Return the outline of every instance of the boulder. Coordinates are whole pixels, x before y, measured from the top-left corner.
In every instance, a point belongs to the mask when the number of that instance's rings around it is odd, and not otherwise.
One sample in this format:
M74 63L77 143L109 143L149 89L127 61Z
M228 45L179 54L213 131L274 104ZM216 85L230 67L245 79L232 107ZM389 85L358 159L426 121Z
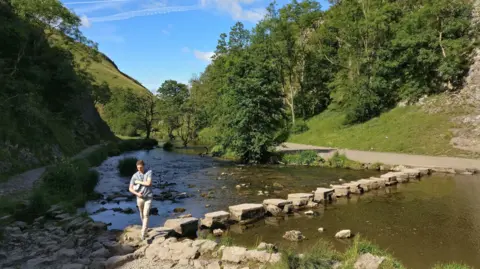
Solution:
M251 222L259 219L263 217L265 212L262 204L241 204L237 205L228 207L231 214L231 219L234 220L244 223Z
M381 265L385 259L385 257L381 257L375 256L369 253L365 253L367 254L362 254L357 260L354 265L354 269L376 269L380 268Z
M214 261L210 263L209 263L206 268L208 269L221 269L221 265L219 261ZM198 268L204 268L206 267L195 267Z
M101 248L91 253L90 256L92 259L99 258L106 258L110 256L110 253L106 248L102 247Z
M292 230L291 231L287 231L283 236L284 239L291 241L300 241L306 238L303 235L300 231Z
M245 259L245 254L246 256L247 249L243 247L238 247L232 246L234 247L225 247L222 252L222 261L235 263L239 263Z
M213 235L216 236L222 236L224 232L222 229L216 229L214 230L213 231Z
M263 204L266 208L268 205L272 205L280 208L284 208L284 206L288 204L292 204L292 202L287 200L281 199L267 199L263 201Z
M183 218L181 219L170 219L165 222L164 227L173 229L176 233L182 236L194 236L196 233L198 229L198 222L199 222L197 218Z
M337 238L343 239L348 238L349 238L353 235L351 235L351 230L342 230L338 232L337 232L335 236Z
M77 255L76 251L73 249L59 249L61 250L57 251L55 255L56 259L67 258L69 259Z
M262 263L266 263L270 260L271 254L272 253L269 253L265 250L248 250L245 255L245 258L250 261L258 262Z
M211 252L216 248L218 244L215 242L211 240L206 240L198 239L194 241L193 240L192 246L198 246L199 248L199 252L202 254L209 252Z
M262 242L257 246L257 250L266 250L272 252L272 251L276 252L277 251L277 247L273 244Z
M282 214L282 209L281 209L278 207L274 205L268 205L266 206L266 210L270 215L275 216L277 216Z
M226 224L229 221L230 217L230 213L229 213L225 211L215 211L217 212L213 212L205 214L205 218L201 220L201 225L205 226L206 227L218 226L222 226Z
M331 201L332 199L332 195L334 194L334 190L330 188L317 188L315 192L314 191L314 196L313 201L322 203L320 202Z
M270 261L269 262L273 264L276 263L280 262L281 260L281 253L272 253L270 259Z
M292 202L293 205L299 207L306 206L310 200L313 200L314 195L311 193L294 193L292 194L288 194L287 200Z
M128 262L129 262L135 259L135 258L134 254L126 254L128 255L116 256L110 257L105 263L105 265L106 269L113 269L121 266Z

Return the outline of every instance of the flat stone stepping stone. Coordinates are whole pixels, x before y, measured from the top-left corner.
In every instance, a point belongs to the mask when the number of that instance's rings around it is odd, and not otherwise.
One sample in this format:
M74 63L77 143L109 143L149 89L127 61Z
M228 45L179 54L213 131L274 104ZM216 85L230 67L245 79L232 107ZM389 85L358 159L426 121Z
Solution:
M347 196L350 194L350 188L349 186L341 185L332 185L330 186L334 189L334 193L336 197L340 197Z
M303 206L307 205L310 200L313 200L314 196L314 194L312 193L294 193L292 194L288 194L287 200L293 202L291 203L295 206Z
M205 214L205 218L203 220L202 218L201 224L206 227L211 227L215 224L219 224L222 225L226 223L230 218L230 213L229 213L225 211L215 211L217 212L212 212Z
M199 221L197 218L189 217L191 218L171 219L169 219L165 222L164 227L173 229L175 232L182 236L195 235L198 229L198 225Z
M263 201L263 205L265 206L272 205L276 206L280 208L282 208L286 205L288 204L292 204L292 201L290 201L282 199L267 199Z
M246 222L254 220L256 220L263 217L265 213L264 209L263 204L251 204L247 203L245 204L241 204L228 207L231 214L231 219L234 220L241 222Z
M313 201L318 202L326 201L331 200L331 198L334 193L334 189L328 188L317 188L314 194L314 196Z

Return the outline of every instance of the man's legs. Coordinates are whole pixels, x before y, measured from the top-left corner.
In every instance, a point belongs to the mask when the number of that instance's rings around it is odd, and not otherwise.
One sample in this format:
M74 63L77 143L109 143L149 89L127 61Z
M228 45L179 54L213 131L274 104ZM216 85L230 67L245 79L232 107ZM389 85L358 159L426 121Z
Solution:
M146 198L148 199L144 200L143 212L142 227L142 238L144 238L145 237L148 224L149 216L149 212L151 207L152 199L150 198Z
M143 224L144 214L143 215L145 204L145 200L141 198L137 197L137 205L139 210L140 216L140 217Z

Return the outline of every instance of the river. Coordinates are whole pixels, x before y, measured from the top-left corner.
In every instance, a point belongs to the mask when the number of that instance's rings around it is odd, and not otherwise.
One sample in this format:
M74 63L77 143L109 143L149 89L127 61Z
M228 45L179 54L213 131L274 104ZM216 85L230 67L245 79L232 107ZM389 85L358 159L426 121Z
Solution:
M349 229L392 253L397 258L408 268L415 269L431 268L435 264L441 262L461 262L480 269L480 176L470 176L435 174L419 181L395 186L346 199L340 199L335 203L317 209L319 216L306 216L301 213L283 219L267 218L245 229L233 225L228 233L237 245L252 246L260 241L277 244L283 248L294 248L300 251L310 248L319 238L331 241L338 250L345 250L351 240L334 240L334 234L340 229ZM87 203L86 209L93 219L111 224L110 229L122 229L131 224L139 224L139 218L132 195L127 193L129 179L119 176L116 167L119 159L131 156L143 159L154 172L154 193L156 198L151 207L158 209L158 214L150 217L150 226L162 226L166 219L188 213L200 218L206 213L219 210L227 210L228 206L246 202L260 203L267 198L286 198L288 193L301 192L310 192L318 187L325 187L341 178L346 182L377 175L379 172L311 167L256 166L243 166L186 152L166 152L160 149L134 152L110 158L96 169L101 173L97 191L104 194L104 199ZM301 231L308 239L299 243L292 243L282 239L283 232L294 229ZM123 214L115 208L134 209L134 214ZM173 213L174 208L186 208L184 213ZM316 230L322 226L326 231L321 233ZM235 187L242 184L246 186L239 189ZM180 197L171 200L170 195Z

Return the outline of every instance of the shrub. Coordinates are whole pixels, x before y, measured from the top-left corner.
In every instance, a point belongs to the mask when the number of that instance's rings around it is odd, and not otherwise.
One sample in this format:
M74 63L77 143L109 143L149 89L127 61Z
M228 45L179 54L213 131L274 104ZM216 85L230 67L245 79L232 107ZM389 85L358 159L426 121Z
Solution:
M102 162L108 158L109 154L109 150L107 146L101 146L101 147L90 153L85 157L89 163L90 166L99 166Z
M163 148L165 151L169 151L173 150L174 145L169 141L168 141L163 144Z
M292 126L291 133L296 134L300 134L305 132L309 130L309 128L305 121L301 120L297 120L295 124Z
M118 169L121 176L131 176L137 171L136 169L136 165L137 159L132 157L128 157L130 158L125 158L119 161L118 165Z
M287 164L296 165L311 165L315 163L319 160L319 158L316 152L312 150L308 150L310 151L303 151L299 153L293 154L284 154L282 158L282 161Z

